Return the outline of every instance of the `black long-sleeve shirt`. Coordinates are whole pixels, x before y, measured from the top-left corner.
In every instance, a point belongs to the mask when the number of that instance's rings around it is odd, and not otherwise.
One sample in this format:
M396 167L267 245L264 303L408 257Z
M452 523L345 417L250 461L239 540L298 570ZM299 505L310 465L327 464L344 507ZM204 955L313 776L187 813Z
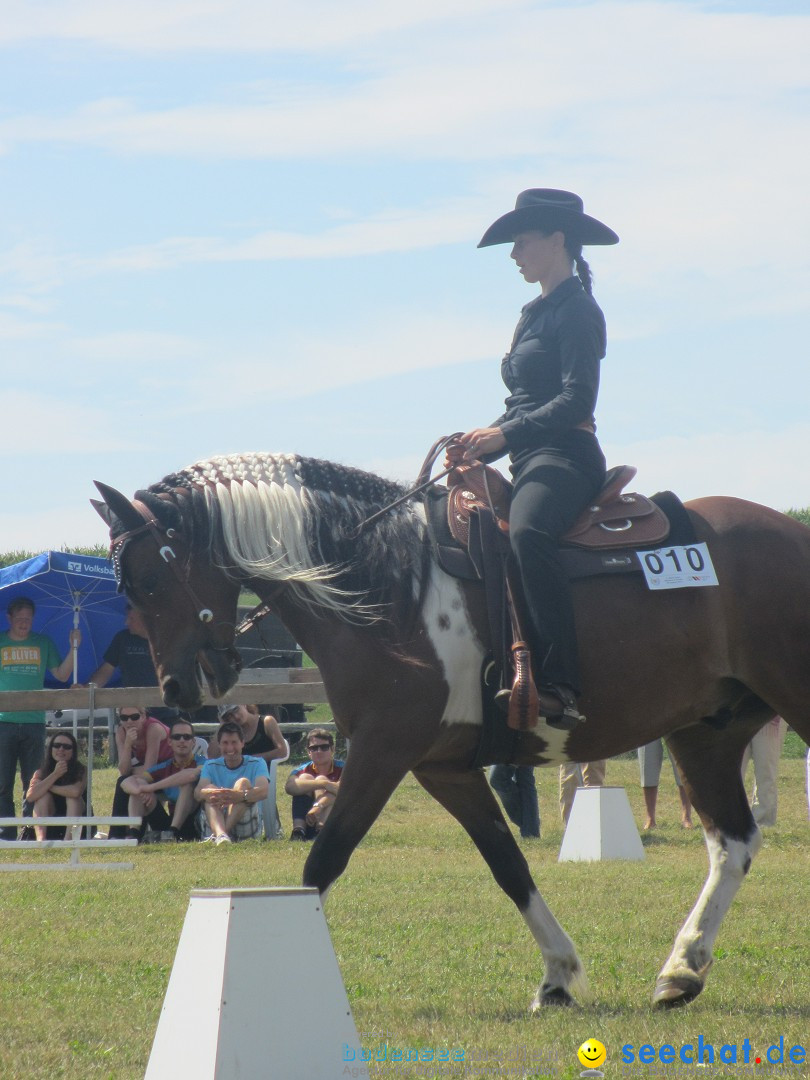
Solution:
M493 425L502 429L512 461L551 445L557 445L566 434L581 425L595 426L594 411L599 386L600 362L606 352L606 328L604 316L596 301L585 291L577 276L565 280L546 297L539 297L524 307L510 350L502 360L501 375L510 393L505 402L506 410Z

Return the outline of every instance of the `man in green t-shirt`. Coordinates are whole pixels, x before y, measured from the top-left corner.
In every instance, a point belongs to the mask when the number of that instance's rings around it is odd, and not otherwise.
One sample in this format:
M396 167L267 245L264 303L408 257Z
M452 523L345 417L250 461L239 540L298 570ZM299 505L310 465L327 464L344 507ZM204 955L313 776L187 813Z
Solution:
M72 647L81 643L80 630L70 631L71 650L61 662L56 646L50 637L32 632L35 605L28 597L19 597L10 603L7 610L9 629L0 633L0 691L42 690L47 671L58 681L66 682L72 670ZM15 817L13 793L18 761L22 778L23 794L27 791L32 775L42 764L45 740L45 711L0 711L0 817ZM16 840L16 828L0 829L0 838Z

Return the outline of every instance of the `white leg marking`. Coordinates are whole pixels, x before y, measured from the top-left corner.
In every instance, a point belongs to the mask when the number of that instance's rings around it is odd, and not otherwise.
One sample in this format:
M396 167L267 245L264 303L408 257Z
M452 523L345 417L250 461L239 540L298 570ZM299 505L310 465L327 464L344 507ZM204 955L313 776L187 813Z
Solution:
M573 942L558 922L537 890L532 890L527 908L521 912L542 953L545 965L544 986L563 989L573 996L581 996L587 992L587 980ZM542 985L536 993L532 1006L533 1011L541 1005Z
M762 843L761 834L756 829L748 841L730 840L715 832L705 834L710 866L709 873L698 900L676 938L673 949L662 970L659 977L697 976L701 981L712 962L713 948L721 923Z

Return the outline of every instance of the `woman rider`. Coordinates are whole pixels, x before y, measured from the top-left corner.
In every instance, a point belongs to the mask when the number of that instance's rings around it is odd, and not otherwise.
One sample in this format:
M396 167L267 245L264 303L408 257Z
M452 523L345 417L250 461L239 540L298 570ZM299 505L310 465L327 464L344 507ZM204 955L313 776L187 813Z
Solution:
M600 361L606 353L605 318L591 294L591 272L582 255L582 246L617 244L618 236L604 224L583 212L583 202L576 194L554 189L529 189L518 196L515 209L493 222L477 246L513 243L511 254L526 282L540 285L541 295L523 308L510 349L501 363L501 375L509 391L503 415L488 427L471 430L461 437L465 458L493 460L508 450L515 487L510 512L510 539L526 604L535 677L540 695L540 711L552 725L570 731L581 718L576 699L580 692L574 614L567 577L559 561L556 544L599 490L605 479L605 459L595 434L594 412L599 383Z

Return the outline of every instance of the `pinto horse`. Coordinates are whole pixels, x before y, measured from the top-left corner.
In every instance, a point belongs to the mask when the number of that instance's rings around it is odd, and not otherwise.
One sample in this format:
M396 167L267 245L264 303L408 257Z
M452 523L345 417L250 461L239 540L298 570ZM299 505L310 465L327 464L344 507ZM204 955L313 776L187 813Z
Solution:
M257 453L203 460L136 494L134 501L99 483L105 504L95 503L109 525L119 582L144 619L166 705L194 709L202 703L202 678L216 699L225 696L238 677L241 662L234 646L237 599L243 585L267 601L320 670L338 728L352 743L335 806L305 863L304 884L327 892L407 771L465 827L501 887L519 909L542 952L546 972L532 1005L569 1004L585 976L574 946L543 900L480 768L471 767L483 723L479 675L490 647L481 587L448 577L435 563L426 534L424 506L410 499L360 531L361 522L403 494L401 487L365 472L299 456ZM573 585L587 721L568 734L544 725L522 735L515 763L536 766L607 758L664 736L704 827L710 867L706 882L658 977L653 1000L659 1007L686 1003L701 993L719 926L761 843L739 775L744 749L757 730L777 712L810 740L810 528L770 509L735 499L712 497L686 504L697 539L708 543L720 586L650 591L640 575L588 579Z

